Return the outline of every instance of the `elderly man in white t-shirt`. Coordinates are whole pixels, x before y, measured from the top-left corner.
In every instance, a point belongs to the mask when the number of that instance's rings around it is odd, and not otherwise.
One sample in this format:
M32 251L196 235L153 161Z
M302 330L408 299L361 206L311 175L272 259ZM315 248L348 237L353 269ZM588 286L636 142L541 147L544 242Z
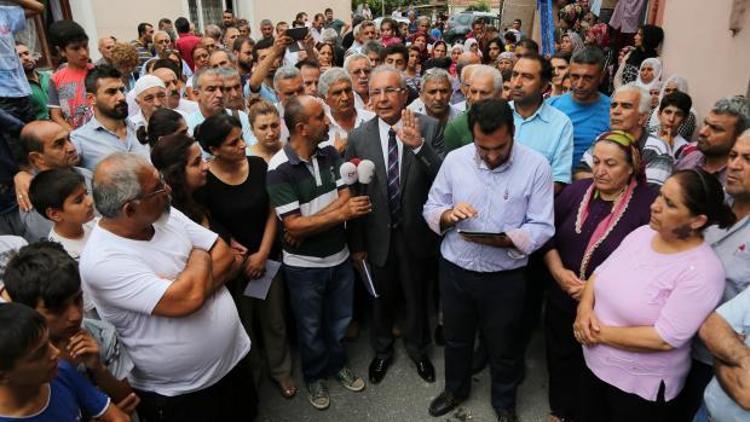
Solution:
M250 341L240 322L235 305L224 283L236 275L241 258L235 257L228 245L214 233L189 219L170 205L170 190L154 167L138 156L126 153L114 153L100 162L94 173L93 190L96 206L102 217L91 234L80 261L83 289L89 293L102 318L115 326L135 365L129 381L141 398L139 413L147 420L250 420L255 412L255 394L250 371L243 361L250 349Z

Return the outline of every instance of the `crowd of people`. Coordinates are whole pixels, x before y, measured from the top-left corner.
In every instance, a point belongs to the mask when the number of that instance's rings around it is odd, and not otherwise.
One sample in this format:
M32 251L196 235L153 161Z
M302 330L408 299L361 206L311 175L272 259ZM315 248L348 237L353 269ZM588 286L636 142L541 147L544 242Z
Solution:
M750 419L750 289L750 103L741 94L718 99L705 117L699 120L684 77L664 74L658 52L665 33L656 25L639 25L631 45L621 48L622 11L603 24L582 0L561 6L553 54L543 56L537 43L523 34L518 18L509 28L496 28L477 17L465 42L451 45L442 40L442 23L408 9L408 25L388 16L376 26L366 6L346 24L329 9L311 16L300 11L291 22L262 20L256 25L225 10L222 20L199 30L184 17L137 24L132 43L105 36L97 41L101 59L92 64L86 30L70 19L49 25L50 42L63 61L51 72L40 69L30 48L14 39L29 17L44 11L41 1L9 0L0 5L0 118L0 259L0 421L171 421L254 420L258 411L257 386L268 376L286 399L302 393L315 410L330 408L329 378L354 394L386 380L398 336L422 381L432 384L438 378L431 359L433 346L444 347L444 388L425 410L435 418L449 413L470 396L473 374L489 366L492 405L499 421L516 421L517 390L525 375L524 357L532 334L543 321L551 421L737 421ZM366 378L350 368L343 340L357 336L362 322L368 325L372 356ZM301 361L303 385L293 375L294 359Z

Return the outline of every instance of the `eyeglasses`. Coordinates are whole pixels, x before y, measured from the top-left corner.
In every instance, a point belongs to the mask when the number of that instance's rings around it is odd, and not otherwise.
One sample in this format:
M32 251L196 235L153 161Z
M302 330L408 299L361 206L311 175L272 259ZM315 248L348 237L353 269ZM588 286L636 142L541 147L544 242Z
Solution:
M159 183L156 190L145 194L140 195L133 199L133 201L138 200L142 201L155 196L168 192L169 187L166 183L164 177L160 172L159 177Z
M370 90L369 95L372 97L378 97L384 94L388 96L394 95L402 92L404 88L390 87L386 87L388 88Z

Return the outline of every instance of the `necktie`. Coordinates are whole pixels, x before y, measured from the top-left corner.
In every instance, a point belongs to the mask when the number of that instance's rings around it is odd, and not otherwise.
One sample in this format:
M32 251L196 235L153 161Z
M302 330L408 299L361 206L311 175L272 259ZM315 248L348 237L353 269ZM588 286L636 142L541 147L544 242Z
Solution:
M400 221L401 215L400 183L399 170L399 159L396 135L394 130L390 129L388 133L388 153L387 176L387 191L389 198L389 204L392 226L397 226Z

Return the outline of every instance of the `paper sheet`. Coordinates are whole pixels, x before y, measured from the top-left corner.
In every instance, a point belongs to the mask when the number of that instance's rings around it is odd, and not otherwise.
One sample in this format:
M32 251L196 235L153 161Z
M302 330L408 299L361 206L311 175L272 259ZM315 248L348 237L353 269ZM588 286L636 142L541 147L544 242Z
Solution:
M244 295L250 297L265 300L272 282L279 270L281 266L280 262L268 259L266 262L266 270L263 276L258 279L254 279L249 281L245 290L244 291Z

